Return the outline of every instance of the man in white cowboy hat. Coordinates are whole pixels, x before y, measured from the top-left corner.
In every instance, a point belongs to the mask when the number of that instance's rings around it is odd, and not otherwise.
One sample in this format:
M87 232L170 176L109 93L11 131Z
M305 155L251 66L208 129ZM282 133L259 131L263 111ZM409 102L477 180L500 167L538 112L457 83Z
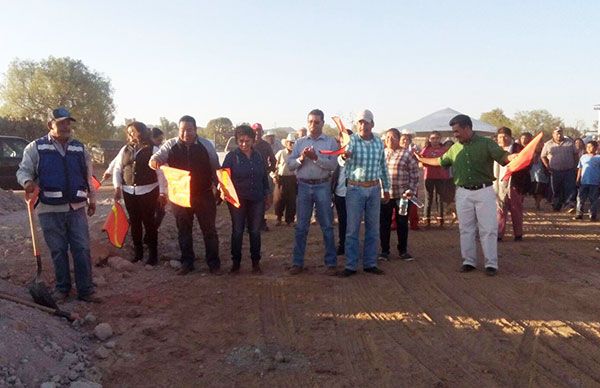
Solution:
M281 143L276 141L275 131L271 129L270 130L266 130L264 133L263 138L271 147L274 154L275 154L279 151L285 147L280 144L284 142L282 141Z
M297 184L295 172L290 171L287 160L291 154L296 138L291 132L286 138L281 140L283 148L275 154L276 162L276 168L273 174L273 181L275 185L274 190L274 208L277 219L277 226L282 225L282 220L285 211L285 223L289 226L293 224L296 212L296 202Z

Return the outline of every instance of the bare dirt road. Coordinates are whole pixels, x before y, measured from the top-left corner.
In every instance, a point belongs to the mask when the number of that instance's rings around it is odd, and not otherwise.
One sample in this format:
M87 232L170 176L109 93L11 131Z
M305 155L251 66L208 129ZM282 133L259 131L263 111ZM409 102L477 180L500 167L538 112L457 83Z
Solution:
M511 234L499 245L500 269L497 277L488 277L480 270L468 274L459 273L460 257L457 226L410 232L409 247L416 260L408 263L395 259L380 264L387 274L378 276L361 273L347 279L325 277L322 262L322 243L317 224L311 227L306 272L295 277L287 274L293 242L293 227L273 227L263 235L263 275L250 275L249 260L245 255L240 275L210 276L203 261L197 261L197 272L178 278L167 261L179 257L173 218L169 213L160 231L162 264L153 270L136 263L132 272L119 272L108 266L95 267L95 277L104 280L97 290L106 302L98 306L69 301L68 307L82 314L91 312L114 328L116 345L107 359L97 360L104 387L147 386L564 386L600 386L600 253L594 251L599 242L598 224L571 221L571 216L544 211L534 212L528 200L524 242L513 242ZM25 284L35 269L29 254L25 211L1 215L0 238L4 264L14 285ZM220 205L218 226L223 267L228 270L230 221L226 207ZM106 201L91 223L96 260L108 254L100 227L109 206ZM43 253L47 282L52 282L49 255ZM199 232L195 252L204 257Z

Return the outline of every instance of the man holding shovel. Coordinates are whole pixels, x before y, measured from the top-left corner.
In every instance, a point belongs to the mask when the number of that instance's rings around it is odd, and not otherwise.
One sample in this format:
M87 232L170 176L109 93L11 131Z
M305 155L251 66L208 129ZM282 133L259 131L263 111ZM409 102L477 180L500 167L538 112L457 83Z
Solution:
M94 295L87 216L92 216L96 211L95 193L92 183L92 165L90 156L83 144L72 138L71 123L76 121L65 108L56 108L49 113L48 122L49 134L29 143L24 151L23 157L16 175L19 183L25 188L26 198L35 200L35 196L39 194L36 207L41 228L52 257L56 280L55 290L52 296L57 301L64 301L68 296L71 289L70 264L67 251L70 249L73 261L78 300L100 303L102 301Z

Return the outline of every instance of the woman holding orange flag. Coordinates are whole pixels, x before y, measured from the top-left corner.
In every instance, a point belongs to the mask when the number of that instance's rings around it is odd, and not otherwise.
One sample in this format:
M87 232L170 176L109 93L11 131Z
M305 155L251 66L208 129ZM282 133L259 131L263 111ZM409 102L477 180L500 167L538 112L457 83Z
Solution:
M252 272L256 274L262 273L259 263L261 258L261 242L260 227L264 216L265 210L269 208L272 202L272 198L269 186L269 179L263 158L254 148L255 136L251 126L241 125L235 128L235 137L238 147L226 155L222 167L230 169L232 181L241 204L238 208L231 203L227 203L231 215L232 225L231 246L232 262L230 273L235 274L239 273L242 253L243 234L247 224L250 244L250 254L252 262Z
M143 123L134 121L126 127L128 144L122 148L117 156L113 172L113 184L115 188L114 201L123 199L130 219L132 240L134 245L133 263L143 259L143 244L146 243L148 248L148 255L147 264L154 265L158 263L157 245L158 241L157 231L158 227L154 214L159 206L159 200L163 207L166 202L164 179L161 172L152 170L148 165L149 160L153 153L157 150L151 140L150 132ZM146 233L143 239L142 237L144 228Z

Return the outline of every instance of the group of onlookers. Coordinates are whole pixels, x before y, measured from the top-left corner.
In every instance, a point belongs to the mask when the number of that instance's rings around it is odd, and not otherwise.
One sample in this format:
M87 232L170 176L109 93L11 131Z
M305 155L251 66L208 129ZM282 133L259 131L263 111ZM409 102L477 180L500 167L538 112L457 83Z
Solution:
M596 141L587 142L584 152L558 128L553 133L552 139L538 146L531 165L505 179L506 166L534 137L525 132L516 143L509 128L499 128L495 140L477 135L468 116L458 115L449 122L457 143L442 144L440 134L432 131L422 151L413 143L410 135L391 128L381 138L373 133L375 123L372 111L362 110L356 118L356 129L335 139L323 133L325 115L316 108L307 115L307 128L282 140L280 149L274 152L273 139L264 140L262 125L240 125L235 128L236 149L226 155L221 167L228 168L240 205L227 203L231 219L231 274L239 273L241 267L243 234L248 231L252 273L261 273L261 231L268 230L264 214L274 201L277 225L295 225L290 274L303 273L308 231L314 214L322 232L324 261L327 274L348 277L356 274L361 256L363 272L382 275L377 260L389 260L392 256L390 245L391 232L395 227L397 235L397 258L407 261L414 260L408 249L409 221L418 204L419 164L423 167L426 193L424 222L430 224L433 203L437 201L439 225L444 223L444 206L455 201L459 224L463 272L474 271L477 263L476 239L481 241L486 275L495 275L498 269L497 242L504 238L507 215L511 214L515 242L523 239L523 197L532 193L538 207L550 183L553 209L575 208L577 220L583 218L585 201L591 204L591 220L596 221L600 176L600 158ZM112 177L115 201L123 200L129 216L134 251L132 261L142 261L147 246L147 264L154 265L158 263L158 231L168 199L166 179L160 168L164 165L189 172L189 207L170 202L176 223L181 257L180 275L186 275L194 269L193 226L196 217L204 238L206 262L212 275L221 273L218 236L216 228L216 205L221 202L216 171L220 166L213 143L197 135L196 120L190 116L182 116L178 124L178 136L165 142L162 132L135 121L126 126L127 142L102 178ZM72 252L79 300L98 302L94 294L85 206L89 217L95 213L95 194L90 157L83 144L72 138L70 124L75 121L65 108L56 108L50 114L48 122L49 134L27 145L17 176L29 197L38 195L40 224L51 252L56 278L55 298L65 299L71 288L67 250ZM336 245L333 226L333 207L338 217L338 240ZM345 255L345 269L338 270L339 255ZM364 242L360 241L360 229L364 222Z

